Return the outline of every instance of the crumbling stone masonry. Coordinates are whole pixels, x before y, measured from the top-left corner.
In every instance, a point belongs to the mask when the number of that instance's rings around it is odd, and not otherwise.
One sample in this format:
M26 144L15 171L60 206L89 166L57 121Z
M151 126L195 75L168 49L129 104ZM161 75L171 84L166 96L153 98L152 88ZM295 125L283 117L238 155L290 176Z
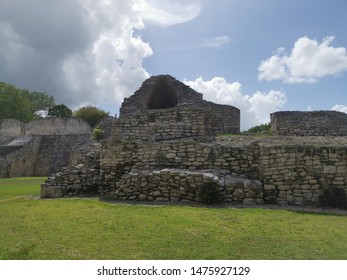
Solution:
M8 177L31 176L47 176L58 171L63 167L70 164L73 158L74 160L79 148L90 144L91 127L81 119L69 118L47 118L38 120L25 124L19 121L12 119L7 119L0 121L0 178Z
M325 188L337 187L347 190L347 137L336 137L280 136L260 138L242 135L218 136L220 134L234 134L239 132L240 115L237 108L204 101L201 95L168 75L153 77L144 82L142 86L135 94L124 101L118 119L109 119L107 127L111 130L106 132L107 137L100 143L81 151L80 160L51 176L41 188L41 197L46 198L96 194L107 199L120 200L181 203L208 202L207 194L214 196L220 202L239 204L261 204L266 203L286 205L308 205L317 204L319 196Z
M275 112L270 115L271 121L271 126L272 132L278 135L282 135L313 136L347 136L347 114L341 112L333 111L311 111L307 112L291 111L284 111L280 112Z

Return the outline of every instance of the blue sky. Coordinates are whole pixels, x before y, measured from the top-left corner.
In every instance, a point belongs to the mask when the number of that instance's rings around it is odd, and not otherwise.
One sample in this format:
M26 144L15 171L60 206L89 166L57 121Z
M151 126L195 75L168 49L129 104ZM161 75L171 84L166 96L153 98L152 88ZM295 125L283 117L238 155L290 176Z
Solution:
M347 1L341 0L193 0L115 0L111 1L73 0L30 1L10 0L0 0L0 80L33 90L45 91L55 96L56 100L75 108L85 105L94 105L116 114L124 97L131 95L149 75L170 74L204 94L204 98L219 103L230 104L240 108L242 113L242 130L269 121L269 113L279 110L339 110L347 113L347 16Z

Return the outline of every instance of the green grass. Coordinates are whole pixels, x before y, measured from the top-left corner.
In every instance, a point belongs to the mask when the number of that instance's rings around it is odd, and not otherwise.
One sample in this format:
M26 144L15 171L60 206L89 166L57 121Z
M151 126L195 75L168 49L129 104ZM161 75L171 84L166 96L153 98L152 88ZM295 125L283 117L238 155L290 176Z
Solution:
M92 199L64 199L44 200L38 199L39 185L45 178L0 179L0 259L347 259L347 216L342 216L294 212L282 210L244 209L221 209L174 206L148 206L111 204Z

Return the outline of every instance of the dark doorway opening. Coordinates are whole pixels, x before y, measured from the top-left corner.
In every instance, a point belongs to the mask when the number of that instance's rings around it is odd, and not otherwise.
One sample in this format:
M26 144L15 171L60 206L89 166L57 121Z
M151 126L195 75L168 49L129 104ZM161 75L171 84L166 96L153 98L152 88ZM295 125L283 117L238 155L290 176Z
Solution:
M148 109L159 109L172 108L176 106L177 104L177 97L174 91L170 86L166 78L164 77L158 79L156 86L153 93L152 94L148 104Z

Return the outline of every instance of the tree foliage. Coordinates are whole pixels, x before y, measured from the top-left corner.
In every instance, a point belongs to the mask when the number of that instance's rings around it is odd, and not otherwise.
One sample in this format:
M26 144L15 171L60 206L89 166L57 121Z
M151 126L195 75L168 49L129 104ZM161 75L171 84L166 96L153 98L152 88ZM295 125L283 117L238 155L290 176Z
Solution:
M24 122L29 122L35 118L35 112L42 110L47 110L54 105L54 97L50 96L46 93L36 92L31 92L25 89L19 89L12 85L0 82L0 119L10 118L14 118L20 120Z
M59 105L55 105L51 108L48 111L48 116L53 117L72 117L72 110L65 105L63 104Z
M91 106L87 106L79 109L73 113L73 116L77 118L80 118L86 121L91 127L95 127L98 122L102 119L109 115L109 114L101 109Z
M48 93L34 92L30 92L26 90L25 91L27 95L28 93L28 98L30 101L32 105L32 110L35 112L42 110L47 111L54 106L55 106L55 101L54 97L47 94Z
M32 120L35 116L33 110L32 104L25 94L24 95L20 89L19 91L16 87L4 83L0 83L0 119L11 118L15 118L19 120L24 122L28 122Z

